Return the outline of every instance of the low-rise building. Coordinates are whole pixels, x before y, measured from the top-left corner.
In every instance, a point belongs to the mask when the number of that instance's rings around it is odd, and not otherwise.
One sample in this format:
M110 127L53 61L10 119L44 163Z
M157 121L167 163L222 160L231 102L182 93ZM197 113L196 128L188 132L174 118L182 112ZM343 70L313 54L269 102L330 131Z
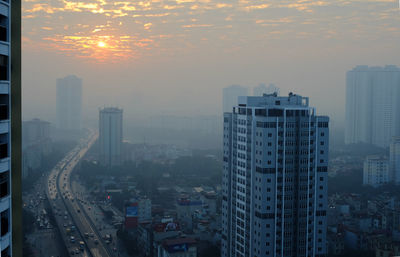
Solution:
M389 162L387 158L380 156L368 156L364 162L363 173L363 184L365 185L369 185L374 187L378 187L382 185L386 184L390 181L389 172Z
M184 238L180 238L168 239L163 241L161 250L158 255L157 257L197 257L197 253L196 240L192 238L186 237Z

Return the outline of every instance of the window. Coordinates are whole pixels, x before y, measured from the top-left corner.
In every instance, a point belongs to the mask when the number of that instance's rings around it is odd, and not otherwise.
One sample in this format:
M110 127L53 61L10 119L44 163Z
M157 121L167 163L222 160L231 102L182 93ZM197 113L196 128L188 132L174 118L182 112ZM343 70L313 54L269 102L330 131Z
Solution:
M1 134L0 137L0 159L7 158L8 156L8 142L7 144L8 139L6 134Z
M0 55L0 80L8 80L8 56L2 55Z
M7 211L3 211L0 216L1 216L1 234L0 234L1 236L5 236L9 231L9 210L5 210Z
M5 172L0 174L0 199L9 195L9 171Z
M4 103L0 103L0 120L7 120L8 118L8 105ZM2 100L2 98L0 95L0 100Z
M7 41L7 32L8 18L6 16L0 15L0 41Z
M0 256L3 257L9 257L10 255L10 247L8 247L3 250L1 252Z

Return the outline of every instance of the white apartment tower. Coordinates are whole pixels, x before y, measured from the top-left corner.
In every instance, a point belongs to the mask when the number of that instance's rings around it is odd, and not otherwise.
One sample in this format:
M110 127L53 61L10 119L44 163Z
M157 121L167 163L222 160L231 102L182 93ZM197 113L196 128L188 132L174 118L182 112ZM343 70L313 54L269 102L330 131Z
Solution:
M108 107L106 108L100 109L99 114L99 161L104 165L109 167L121 165L122 161L122 145L123 135L122 122L123 110L118 108L112 107Z
M363 185L369 185L374 187L378 187L382 185L386 184L390 181L389 170L389 163L388 159L381 156L368 156L364 162L363 169Z
M345 143L347 144L364 142L382 147L388 147L393 136L400 136L400 69L395 66L376 67L358 66L347 73L346 80L346 118Z
M82 121L82 80L74 75L70 75L63 78L57 79L57 92L56 101L57 123L57 128L65 130L80 130Z
M248 88L241 86L237 85L233 85L222 89L224 90L223 91L223 112L232 112L232 108L237 105L237 100L239 96L247 96L248 94Z
M315 108L309 107L308 98L290 93L288 97L279 97L275 94L250 97L239 97L238 104L231 113L224 113L223 161L224 159L222 186L222 234L221 257L290 257L327 256L326 238L327 218L327 180L329 140L328 116L317 116Z

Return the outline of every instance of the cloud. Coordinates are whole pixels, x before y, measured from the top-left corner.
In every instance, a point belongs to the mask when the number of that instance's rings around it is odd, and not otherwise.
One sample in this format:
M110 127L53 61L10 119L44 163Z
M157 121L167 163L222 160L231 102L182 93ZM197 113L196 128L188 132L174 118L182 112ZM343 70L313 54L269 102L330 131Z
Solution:
M246 41L250 42L263 37L267 39L284 40L290 37L306 37L319 40L343 36L358 38L374 33L398 33L400 19L397 9L392 0L321 0L317 1L305 0L192 0L144 0L138 1L116 0L54 0L50 1L40 0L23 0L23 32L30 42L49 50L64 51L73 56L84 58L113 58L133 55L137 58L157 48L180 52L181 47L194 46L199 42L212 45L220 41L221 35L225 38L241 37L242 47ZM101 37L106 37L110 41L107 49L91 49Z

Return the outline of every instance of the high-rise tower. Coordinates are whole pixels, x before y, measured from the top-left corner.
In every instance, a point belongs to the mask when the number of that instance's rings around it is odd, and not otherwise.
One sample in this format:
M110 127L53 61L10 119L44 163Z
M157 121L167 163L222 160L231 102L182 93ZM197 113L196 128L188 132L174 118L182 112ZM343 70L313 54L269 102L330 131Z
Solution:
M122 130L123 132L122 125L123 110L118 108L110 107L106 108L100 109L99 114L99 160L103 165L110 167L120 165L122 162L122 141L123 137Z
M0 256L9 257L22 257L22 198L21 175L21 0L5 0L0 2Z
M64 78L57 79L57 97L56 101L57 117L57 128L65 130L77 130L81 129L82 117L82 80L74 75L70 75Z
M384 67L379 67L357 66L346 74L346 113L345 144L358 143L367 143L382 147L388 147L391 141L393 136L400 136L400 69L392 64Z
M327 179L329 139L328 116L317 116L315 108L309 107L308 98L293 94L286 97L278 97L276 93L257 97L239 97L238 104L231 113L224 113L224 143L222 191L223 195L222 208L222 237L221 256L226 257L250 257L273 256L291 257L326 256L327 198Z

